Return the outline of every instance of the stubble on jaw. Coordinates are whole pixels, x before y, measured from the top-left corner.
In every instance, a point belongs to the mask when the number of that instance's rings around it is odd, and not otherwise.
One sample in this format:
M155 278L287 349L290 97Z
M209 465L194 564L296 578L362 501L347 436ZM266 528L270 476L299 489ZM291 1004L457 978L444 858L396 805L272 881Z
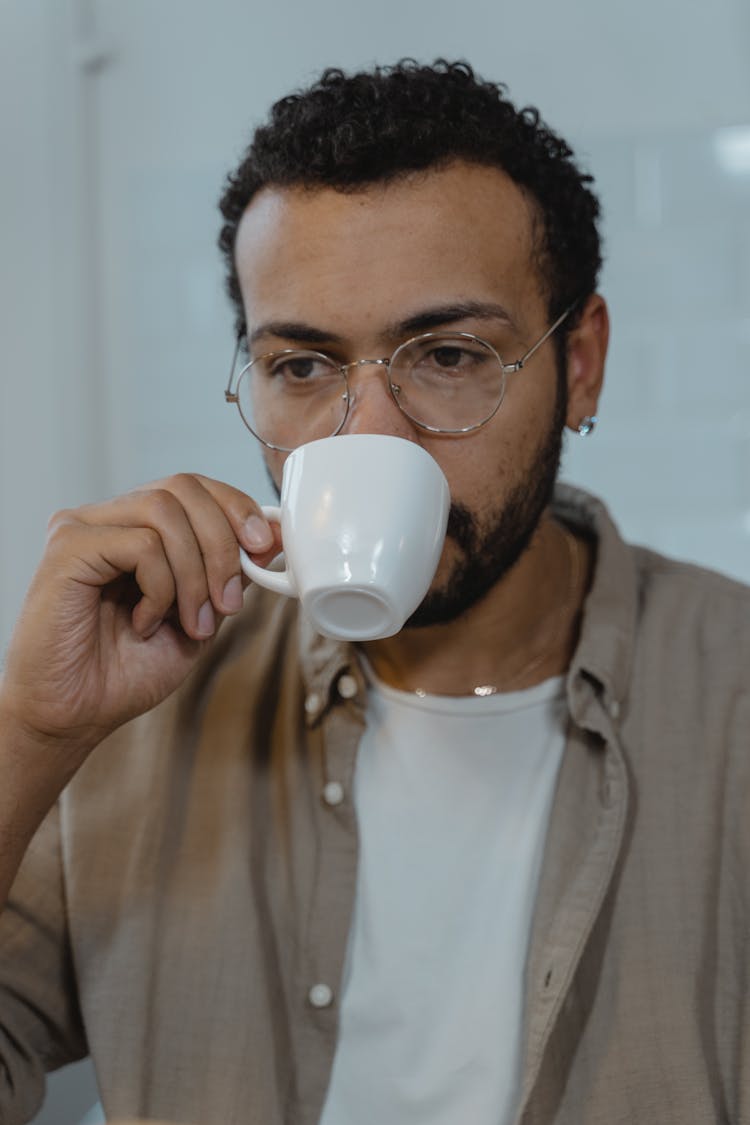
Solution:
M452 623L481 601L513 568L530 545L543 514L551 502L561 460L567 397L564 386L559 379L554 415L528 477L514 486L500 508L481 521L465 504L451 502L446 535L459 550L449 575L439 588L431 590L405 624L405 630Z

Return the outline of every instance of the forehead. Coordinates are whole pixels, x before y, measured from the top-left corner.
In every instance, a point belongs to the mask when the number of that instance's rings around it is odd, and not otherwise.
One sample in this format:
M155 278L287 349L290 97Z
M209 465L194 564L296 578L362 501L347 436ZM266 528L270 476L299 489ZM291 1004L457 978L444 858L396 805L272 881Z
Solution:
M236 247L236 263L249 326L268 316L293 315L312 323L325 317L361 324L400 315L427 302L461 299L497 299L516 312L541 298L540 285L534 262L535 207L511 179L499 169L461 163L347 193L328 188L265 188L251 201L240 222Z

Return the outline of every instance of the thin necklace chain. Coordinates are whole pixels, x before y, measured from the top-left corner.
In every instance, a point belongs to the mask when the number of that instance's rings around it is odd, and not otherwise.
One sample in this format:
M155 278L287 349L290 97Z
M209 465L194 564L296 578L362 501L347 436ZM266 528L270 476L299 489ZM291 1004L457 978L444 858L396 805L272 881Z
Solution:
M501 690L507 691L512 685L528 676L554 652L562 641L568 616L580 578L580 560L575 539L565 525L560 525L567 546L568 560L568 589L564 603L557 612L555 629L549 644L501 686L492 684L478 684L472 690L472 694L479 697L493 696ZM418 687L413 693L422 698L429 694Z

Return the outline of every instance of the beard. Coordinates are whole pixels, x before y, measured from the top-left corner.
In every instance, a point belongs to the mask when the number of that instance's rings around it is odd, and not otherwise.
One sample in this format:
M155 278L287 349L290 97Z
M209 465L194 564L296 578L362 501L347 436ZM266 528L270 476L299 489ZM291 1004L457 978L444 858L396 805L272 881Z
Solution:
M446 535L459 549L459 555L448 577L439 588L430 590L421 604L404 625L404 629L420 628L453 622L482 600L497 583L513 568L530 544L543 513L551 501L561 459L567 402L566 384L558 378L554 416L535 456L532 468L526 477L512 488L503 505L481 521L466 505L453 501L450 507Z

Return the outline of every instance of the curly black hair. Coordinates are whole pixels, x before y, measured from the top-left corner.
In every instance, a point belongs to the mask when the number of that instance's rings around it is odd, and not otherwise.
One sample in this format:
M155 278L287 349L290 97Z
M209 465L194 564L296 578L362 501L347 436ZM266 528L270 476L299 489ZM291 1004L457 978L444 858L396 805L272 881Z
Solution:
M394 65L349 75L337 68L326 69L315 84L274 103L268 123L258 127L236 171L228 175L219 204L224 221L218 241L227 266L226 288L235 310L238 336L244 334L244 314L234 257L237 228L248 203L263 186L328 186L345 192L421 170L440 167L458 159L502 169L536 204L535 260L551 320L595 291L602 258L597 223L601 208L589 186L594 180L575 165L572 149L543 122L536 108L517 109L506 97L507 87L481 79L467 62L439 59L429 66L407 58ZM565 336L575 322L575 313L566 323L558 348L561 356Z

